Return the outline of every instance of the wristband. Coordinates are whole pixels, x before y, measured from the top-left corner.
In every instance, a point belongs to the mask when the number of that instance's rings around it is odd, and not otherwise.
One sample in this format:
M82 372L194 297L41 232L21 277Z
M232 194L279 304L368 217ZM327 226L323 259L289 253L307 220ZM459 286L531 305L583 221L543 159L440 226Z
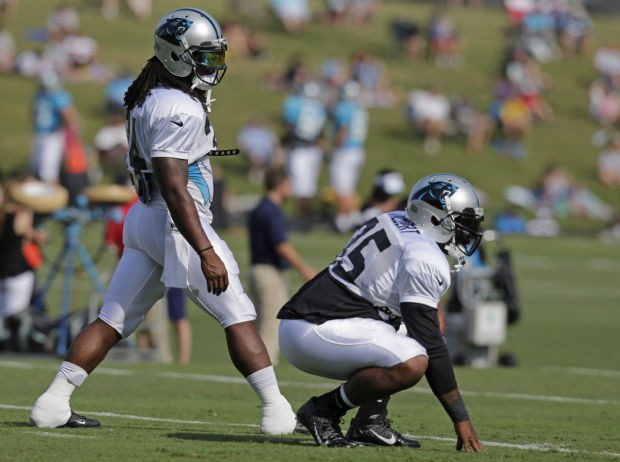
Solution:
M213 248L213 245L211 245L207 247L198 251L197 250L197 254L199 254L199 255L203 252L204 252Z
M459 398L448 404L443 404L444 408L449 415L452 420L455 424L468 420L469 416L462 397Z

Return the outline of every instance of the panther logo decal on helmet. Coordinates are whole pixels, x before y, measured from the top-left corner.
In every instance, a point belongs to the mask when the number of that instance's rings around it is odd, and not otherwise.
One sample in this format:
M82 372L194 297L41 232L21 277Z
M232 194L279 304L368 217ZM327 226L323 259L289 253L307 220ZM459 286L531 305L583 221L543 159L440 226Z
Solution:
M431 181L424 187L412 194L411 198L417 200L422 200L440 209L445 209L446 201L446 197L450 197L458 190L458 186L444 181Z
M158 37L174 45L180 45L181 43L180 37L185 34L193 22L190 19L174 17L170 18L157 29L156 34Z

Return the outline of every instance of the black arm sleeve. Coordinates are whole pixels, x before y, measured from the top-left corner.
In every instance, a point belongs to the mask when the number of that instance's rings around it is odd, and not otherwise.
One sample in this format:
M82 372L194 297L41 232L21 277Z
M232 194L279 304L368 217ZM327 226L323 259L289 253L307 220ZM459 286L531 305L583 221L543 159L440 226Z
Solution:
M440 331L437 308L417 303L402 303L400 307L403 321L407 329L408 335L426 348L429 358L427 371L425 375L432 390L437 397L450 392L457 388L457 384L454 373L452 363L446 343Z

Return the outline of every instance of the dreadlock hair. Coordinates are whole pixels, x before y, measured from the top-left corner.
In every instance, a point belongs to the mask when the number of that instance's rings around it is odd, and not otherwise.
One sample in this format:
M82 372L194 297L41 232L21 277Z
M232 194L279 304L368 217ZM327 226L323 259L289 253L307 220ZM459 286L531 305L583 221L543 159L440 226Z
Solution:
M204 105L205 103L205 92L191 88L191 78L187 77L183 78L175 76L167 70L157 57L153 56L148 61L138 76L132 83L125 94L124 101L126 107L128 111L137 106L142 105L152 89L158 86L169 88L177 89L197 99Z

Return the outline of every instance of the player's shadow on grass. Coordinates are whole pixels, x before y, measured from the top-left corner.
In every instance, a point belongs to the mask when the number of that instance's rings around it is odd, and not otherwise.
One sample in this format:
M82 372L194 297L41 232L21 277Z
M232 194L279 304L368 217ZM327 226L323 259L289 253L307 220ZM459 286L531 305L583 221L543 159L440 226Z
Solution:
M315 446L314 440L310 437L301 437L298 439L294 437L276 437L264 435L229 435L213 433L191 432L183 432L181 433L170 433L166 435L169 438L196 441L221 442L262 443L268 442L276 444L311 446Z

